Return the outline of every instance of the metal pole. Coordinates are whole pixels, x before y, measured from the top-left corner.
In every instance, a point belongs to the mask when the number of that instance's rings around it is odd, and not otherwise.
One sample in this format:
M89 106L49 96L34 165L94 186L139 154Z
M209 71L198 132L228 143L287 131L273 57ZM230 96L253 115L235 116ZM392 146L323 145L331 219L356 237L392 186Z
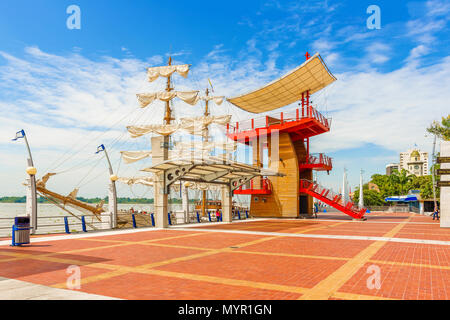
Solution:
M363 193L363 172L364 172L361 168L360 175L360 182L359 199L359 207L361 210L364 206Z
M342 189L342 205L343 203L344 207L347 201L347 171L345 167L344 168L343 182Z
M110 179L112 195L112 199L109 199L109 201L112 201L113 208L112 212L112 216L111 227L114 228L116 227L117 219L117 195L115 181ZM105 155L109 166L109 171L111 176L114 174L111 162L110 161L106 148L104 148Z
M31 151L29 145L26 134L25 133L24 131L24 138L28 152L31 165L32 166L34 166L33 162L32 157Z
M34 174L30 176L31 199L31 232L34 235L37 229L37 200L36 183L36 179ZM23 134L28 153L29 157L28 160L28 164L30 167L34 167L31 151L25 132L23 130Z
M436 158L435 155L436 136L437 135L434 135L433 147L432 152L432 185L433 189L434 207L435 212L437 208L436 192L435 189L435 180L434 167Z

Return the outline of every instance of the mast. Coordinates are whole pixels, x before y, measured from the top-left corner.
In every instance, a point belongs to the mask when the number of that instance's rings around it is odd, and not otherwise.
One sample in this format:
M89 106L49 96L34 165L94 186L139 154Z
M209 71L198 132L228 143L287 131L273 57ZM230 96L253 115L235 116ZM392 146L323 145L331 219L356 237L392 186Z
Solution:
M207 194L207 190L203 190L202 193L202 207L201 205L202 211L202 216L206 216L206 204ZM210 89L206 88L205 95L206 95L205 104L205 110L204 115L205 117L209 116L209 102L208 100L209 90ZM206 126L205 131L206 131L206 135L204 137L204 141L207 142L208 142L209 138L209 131L208 126Z
M174 118L172 118L172 111L170 107L170 100L165 102L166 104L166 106L164 120L166 124L170 124L173 119L174 121ZM171 76L169 76L168 75L167 80L166 92L169 92L173 90L173 89L171 86ZM172 64L172 59L170 55L168 62L168 66L171 66Z
M202 142L208 142L208 146L202 145L202 152L214 145L209 137L209 130L208 125L214 123L222 125L226 122L228 123L231 117L210 117L209 100L212 99L219 106L224 100L224 96L216 97L209 96L210 89L206 89L206 97L199 97L199 91L177 91L173 86L171 79L171 75L176 72L183 77L186 78L188 74L190 65L172 65L172 59L169 55L167 66L152 67L147 69L148 77L150 83L160 77L167 77L165 92L159 92L141 93L137 95L140 106L144 108L151 104L155 100L160 100L165 102L165 111L162 124L154 124L134 126L126 126L133 139L149 133L156 133L161 136L151 138L152 151L148 153L144 152L139 152L136 154L127 155L130 163L151 156L153 166L157 162L169 160L169 143L171 135L178 130L186 130L193 135L198 134L196 125L201 124L201 133L203 137ZM164 177L155 177L154 181L156 224L159 228L167 226L167 199L168 191L166 187L163 187ZM199 100L204 100L206 107L204 113L204 117L184 118L179 122L172 122L175 118L171 106L170 101L176 97L188 104L193 105L197 104ZM207 207L206 204L207 192L203 192L202 212L205 216ZM180 147L184 144L180 143Z
M362 209L364 205L363 194L363 171L361 168L360 175L360 182L359 199L359 208Z
M347 190L347 170L348 169L344 168L343 182L342 191L342 205L346 205L348 195Z

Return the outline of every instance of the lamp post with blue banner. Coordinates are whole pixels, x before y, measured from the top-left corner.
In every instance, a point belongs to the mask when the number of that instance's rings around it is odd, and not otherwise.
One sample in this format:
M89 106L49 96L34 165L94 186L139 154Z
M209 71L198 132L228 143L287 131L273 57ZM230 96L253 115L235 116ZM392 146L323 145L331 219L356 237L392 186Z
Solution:
M37 170L34 165L29 144L24 130L22 129L16 133L15 138L11 141L16 141L23 138L25 142L27 148L28 154L28 160L27 158L28 166L26 171L29 176L29 181L27 195L27 212L30 216L31 232L33 235L36 231L37 227L37 201L36 184L36 180L35 176L37 172Z
M108 163L110 176L110 182L108 200L109 212L111 215L111 228L116 228L117 226L117 198L116 187L115 183L118 179L117 175L114 174L111 162L110 161L107 151L104 145L103 144L99 146L98 146L96 154L101 153L99 152L104 152Z

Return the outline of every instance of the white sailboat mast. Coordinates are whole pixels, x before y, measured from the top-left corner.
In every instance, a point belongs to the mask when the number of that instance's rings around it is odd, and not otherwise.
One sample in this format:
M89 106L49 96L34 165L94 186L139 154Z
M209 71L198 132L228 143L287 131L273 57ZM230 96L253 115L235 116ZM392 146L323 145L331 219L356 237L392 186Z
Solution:
M360 181L359 198L359 208L362 209L364 205L363 194L363 171L361 168L360 175Z
M342 198L343 204L344 206L347 202L348 200L348 196L347 185L348 187L347 178L347 170L348 169L344 168L343 180L342 191Z

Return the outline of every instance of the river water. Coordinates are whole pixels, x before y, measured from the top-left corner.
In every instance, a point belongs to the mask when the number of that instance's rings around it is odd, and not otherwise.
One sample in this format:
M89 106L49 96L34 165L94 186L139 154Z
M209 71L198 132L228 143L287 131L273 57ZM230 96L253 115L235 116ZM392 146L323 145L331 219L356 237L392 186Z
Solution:
M88 230L90 230L89 224L99 227L100 223L98 220L91 215L72 209L69 210L78 217L74 217L62 209L52 204L38 204L38 225L37 234L61 233L65 232L64 217L67 217L71 232L78 232L82 231L81 216L86 216L86 222L88 225ZM0 237L7 237L11 236L12 226L14 223L14 218L18 216L25 216L26 210L26 203L0 203ZM118 204L119 215L121 210L128 211L133 208L135 212L144 211L148 213L154 213L154 208L153 204ZM169 204L168 211L182 211L182 204ZM195 205L190 203L190 211L195 213ZM108 210L107 204L103 209Z
M60 208L52 204L38 204L38 234L43 234L64 232L64 217L68 216L71 231L81 231L81 224L80 220L72 216ZM14 217L21 216L25 216L26 210L26 205L23 203L0 203L0 237L11 236L11 229L14 222ZM132 208L136 211L143 211L153 213L154 208L153 204L118 204L118 210L128 210ZM169 210L181 210L182 208L181 204L169 204ZM87 214L74 210L70 211L80 217ZM194 205L190 205L190 209L194 210ZM89 222L91 218L87 218L86 221ZM107 204L103 207L107 210Z

